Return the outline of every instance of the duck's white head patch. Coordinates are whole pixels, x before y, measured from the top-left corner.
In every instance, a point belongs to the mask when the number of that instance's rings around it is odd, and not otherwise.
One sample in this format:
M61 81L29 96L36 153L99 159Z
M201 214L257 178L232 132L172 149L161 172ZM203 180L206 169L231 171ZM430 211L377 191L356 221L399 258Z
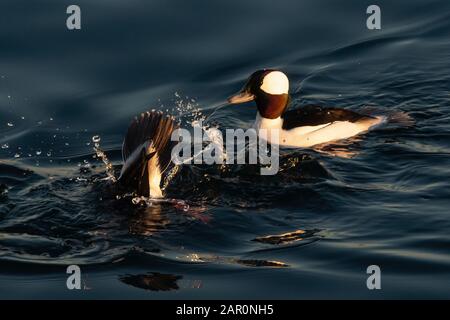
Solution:
M287 94L289 91L289 81L287 77L283 72L279 71L273 71L269 73L263 78L263 80L262 84L260 88L265 92L269 94L275 95L280 94Z

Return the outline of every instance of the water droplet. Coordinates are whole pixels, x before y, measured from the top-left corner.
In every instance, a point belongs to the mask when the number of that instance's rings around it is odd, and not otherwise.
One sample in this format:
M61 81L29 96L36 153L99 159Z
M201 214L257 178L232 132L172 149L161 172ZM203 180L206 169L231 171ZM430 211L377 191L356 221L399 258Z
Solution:
M117 180L114 173L114 169L112 165L106 155L100 148L100 136L97 135L92 137L92 141L94 142L94 146L93 148L96 154L97 158L100 158L105 165L106 169L106 173L108 177L107 179L111 180L112 182L116 182Z
M20 154L16 153L14 156L14 158L19 158L20 156Z
M42 151L41 150L37 150L39 151L36 151L36 155L39 155L37 156L41 155Z
M8 149L9 147L8 143L6 143L2 145L1 148L4 149Z
M95 143L99 143L101 140L100 136L96 135L92 137L92 141Z
M10 122L9 123L8 121L7 126L12 127L14 126L14 124Z

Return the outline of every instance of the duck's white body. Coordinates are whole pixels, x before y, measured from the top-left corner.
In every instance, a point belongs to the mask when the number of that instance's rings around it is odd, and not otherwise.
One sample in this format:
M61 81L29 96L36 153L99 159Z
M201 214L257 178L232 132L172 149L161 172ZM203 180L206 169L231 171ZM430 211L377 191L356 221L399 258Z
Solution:
M372 119L355 122L345 121L337 121L314 126L304 126L293 128L289 130L283 129L283 119L279 117L275 119L268 119L261 116L258 111L254 125L259 137L265 139L270 143L286 147L296 148L301 147L310 147L316 145L343 139L346 139L364 132L368 130L372 127L382 122L382 117L377 117ZM273 129L277 131L278 135L274 134Z

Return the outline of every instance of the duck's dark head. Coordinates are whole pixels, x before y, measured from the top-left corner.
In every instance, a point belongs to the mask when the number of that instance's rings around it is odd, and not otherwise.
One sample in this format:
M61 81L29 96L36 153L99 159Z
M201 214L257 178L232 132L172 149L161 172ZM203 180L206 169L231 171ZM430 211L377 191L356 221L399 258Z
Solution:
M256 102L259 113L263 118L274 119L280 117L287 107L289 99L289 81L286 75L280 71L269 69L265 69L254 72L248 79L246 83L240 92L228 98L228 102L232 104L238 104L254 100Z

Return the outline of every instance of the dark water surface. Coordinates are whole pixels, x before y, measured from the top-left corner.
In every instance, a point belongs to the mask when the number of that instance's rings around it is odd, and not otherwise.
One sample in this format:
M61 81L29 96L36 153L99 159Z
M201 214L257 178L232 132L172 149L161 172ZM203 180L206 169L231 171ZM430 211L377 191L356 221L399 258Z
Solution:
M76 1L82 9L82 31L69 32L65 26L67 1L2 1L0 9L0 298L450 298L450 1L376 1L382 11L382 30L371 31L366 28L366 9L373 1L107 1ZM238 167L224 173L213 168L184 167L168 187L170 197L190 201L189 209L166 204L134 205L130 198L116 199L101 162L93 157L92 136L101 135L101 146L119 171L121 141L132 116L149 109L173 110L189 119L195 107L207 114L241 86L248 75L261 67L277 67L289 74L294 103L319 103L359 110L370 107L383 114L404 111L416 121L414 127L385 126L369 133L345 149L355 154L347 159L304 149L282 155L282 171L276 177L263 177L247 168ZM246 105L221 108L213 117L221 128L250 128L255 116L255 107ZM77 263L82 269L83 286L91 290L71 291L66 289L66 266ZM379 264L382 272L382 290L372 292L366 288L366 267Z

